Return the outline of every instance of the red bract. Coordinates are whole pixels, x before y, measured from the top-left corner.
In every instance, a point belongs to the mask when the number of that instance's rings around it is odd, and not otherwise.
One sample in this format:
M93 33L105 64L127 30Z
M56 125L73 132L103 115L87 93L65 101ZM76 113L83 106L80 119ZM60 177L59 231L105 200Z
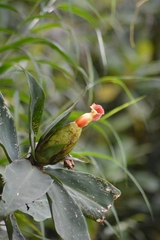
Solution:
M89 107L91 108L91 112L90 113L86 113L81 116L76 120L75 121L78 126L78 127L82 128L88 125L91 121L95 121L99 120L104 113L104 110L102 106L100 105L98 105L94 103Z

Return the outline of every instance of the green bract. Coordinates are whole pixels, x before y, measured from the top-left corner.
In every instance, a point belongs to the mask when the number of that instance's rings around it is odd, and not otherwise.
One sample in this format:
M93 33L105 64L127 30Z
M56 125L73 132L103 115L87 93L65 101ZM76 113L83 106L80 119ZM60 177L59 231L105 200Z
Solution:
M53 135L49 138L47 142L46 141L42 147L41 144L38 144L37 147L35 151L35 157L38 165L42 166L50 164L55 164L60 161L70 153L74 147L79 138L81 134L82 128L78 127L76 123L75 122L71 122L56 130Z

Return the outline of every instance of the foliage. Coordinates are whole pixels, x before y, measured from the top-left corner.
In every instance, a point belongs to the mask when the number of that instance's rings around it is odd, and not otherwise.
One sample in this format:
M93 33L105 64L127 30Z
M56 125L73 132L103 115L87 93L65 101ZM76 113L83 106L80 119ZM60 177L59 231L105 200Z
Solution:
M72 154L76 162L76 171L90 176L98 176L93 180L108 179L121 190L122 195L115 203L115 208L108 212L103 226L87 219L87 226L92 240L115 239L131 240L138 239L146 240L159 239L160 235L159 226L159 135L159 39L159 0L130 2L125 0L119 1L94 1L83 0L79 2L74 0L66 1L61 0L53 1L36 0L28 1L15 1L1 0L0 5L0 89L4 97L0 99L2 113L1 117L6 118L5 127L0 125L1 146L0 153L0 172L6 182L6 186L1 179L1 192L7 187L8 176L17 163L17 158L22 158L22 163L27 165L28 172L36 171L38 177L54 179L56 191L72 201L74 208L86 204L88 209L90 199L86 198L81 202L76 200L83 194L68 186L66 182L59 178L59 171L66 171L64 175L68 173L68 170L57 170L61 166L60 162L46 174L47 178L34 166L24 161L29 148L34 160L35 143L58 123L74 120L94 102L99 103L104 106L106 114L99 123L92 123L90 127L86 127ZM43 191L41 196L34 201L22 206L12 215L5 219L5 223L11 231L10 240L13 231L13 236L18 234L12 230L17 228L18 233L22 232L27 239L59 239L50 220L51 216L59 218L54 204L51 200L53 196L53 187L49 190L45 187L48 192L48 199ZM35 77L38 81L38 85L42 90L40 100L36 101L37 91L33 91ZM0 235L5 239L6 233L1 226ZM55 223L58 233L65 230ZM68 211L66 211L64 219L68 219ZM15 131L13 135L9 135L11 129ZM28 79L29 88L25 77L24 71ZM100 204L93 201L94 207ZM77 209L78 217L82 216ZM26 117L29 110L29 119ZM84 208L79 209L84 213ZM152 213L155 220L152 220ZM43 89L45 93L45 103ZM86 225L81 225L86 229Z
M10 113L5 104L3 96L1 96L1 104L0 108L1 118L1 129L0 137L1 143L11 164L7 166L3 175L4 181L4 185L0 205L0 221L5 220L9 239L14 239L17 231L18 231L16 239L25 239L17 226L15 218L12 214L17 210L22 210L26 207L28 213L34 217L35 213L41 209L34 204L33 211L30 211L30 208L36 200L43 198L47 195L49 201L48 208L44 211L44 215L38 220L42 221L48 218L48 210L50 206L56 229L60 236L64 239L79 239L81 238L90 239L86 224L83 215L84 214L88 217L103 223L106 217L106 213L112 205L114 200L120 196L120 191L105 180L96 177L89 174L78 172L73 173L69 171L65 171L60 169L53 169L49 167L42 169L38 169L39 165L39 161L34 153L36 145L35 141L43 111L44 101L44 94L42 89L33 76L26 72L29 81L30 89L29 116L29 135L31 151L30 156L26 158L19 158L19 147L14 123ZM59 129L61 127L72 108L72 107L61 115L58 119L54 121L51 128L42 137L44 144L48 144L48 136L55 134L55 129ZM63 186L69 184L69 189L67 189ZM10 218L10 223L7 222L6 218ZM45 202L41 202L41 207L42 207ZM47 161L44 166L50 164ZM38 152L37 147L35 152ZM10 229L9 225L13 226Z

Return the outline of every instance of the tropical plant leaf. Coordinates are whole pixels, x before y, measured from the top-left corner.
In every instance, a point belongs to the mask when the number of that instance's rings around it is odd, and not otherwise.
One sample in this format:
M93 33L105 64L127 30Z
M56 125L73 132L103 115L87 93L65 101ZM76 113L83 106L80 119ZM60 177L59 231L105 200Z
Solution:
M3 189L2 196L2 200L0 203L0 217L9 215L11 213L23 206L34 201L44 195L49 189L51 185L52 181L52 179L47 175L43 173L34 166L33 167L29 161L25 159L20 159L22 160L16 160L12 162L9 166L7 166L3 177L4 177L5 184Z
M6 225L9 238L9 240L25 240L25 239L18 226L15 216L12 214L11 213L7 219L5 219L5 221Z
M46 220L47 218L51 218L51 214L48 202L48 200L45 195L43 196L42 197L37 199L33 202L29 203L24 206L20 207L19 210L30 215L34 218L34 220L39 222L42 221Z
M84 217L81 211L75 202L68 193L63 186L59 182L55 180L52 185L52 186L48 192L48 194L51 200L51 203L50 203L54 221L56 230L61 237L65 240L76 240L83 239L88 240L90 239Z
M110 209L113 204L114 200L115 200L120 196L121 192L111 184L107 181L101 178L93 176L93 175L87 173L72 171L61 169L52 169L48 167L44 170L54 178L55 177L59 179L64 185L65 186L67 186L67 190L80 207L84 215L99 222L103 221L104 220L106 216L106 212Z
M11 162L14 160L19 158L19 148L17 136L13 118L10 112L5 103L5 101L2 94L0 92L0 144L3 148L10 163Z
M41 87L37 81L35 79L28 71L24 70L27 76L30 88L30 95L29 114L29 127L30 125L29 134L31 147L33 156L34 156L35 142L35 137L38 132L38 131L42 116L43 113L45 96L43 91Z
M72 110L78 102L80 100L77 100L72 106L56 118L49 126L45 131L41 137L38 143L37 148L41 148L48 140L54 133L57 129L64 125L64 124L68 118Z
M141 186L136 179L129 170L124 167L126 166L124 166L118 161L112 157L108 155L100 153L94 152L85 151L81 152L81 154L82 157L89 156L105 159L113 162L122 169L123 169L126 174L127 174L137 187L142 195L146 204L151 215L153 218L153 214L151 206L149 201L144 191Z

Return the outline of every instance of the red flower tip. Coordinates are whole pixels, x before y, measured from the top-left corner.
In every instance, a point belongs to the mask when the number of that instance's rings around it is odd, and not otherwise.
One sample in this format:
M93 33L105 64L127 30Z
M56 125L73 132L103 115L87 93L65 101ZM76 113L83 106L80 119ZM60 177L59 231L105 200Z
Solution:
M91 108L91 112L90 113L86 113L81 116L76 120L75 121L78 126L78 127L82 128L88 125L91 121L95 121L99 120L104 113L104 110L102 106L100 105L98 105L94 103L89 107Z
M91 108L91 112L93 115L92 121L96 121L99 120L104 113L104 110L102 106L100 105L98 105L94 103L89 107Z

